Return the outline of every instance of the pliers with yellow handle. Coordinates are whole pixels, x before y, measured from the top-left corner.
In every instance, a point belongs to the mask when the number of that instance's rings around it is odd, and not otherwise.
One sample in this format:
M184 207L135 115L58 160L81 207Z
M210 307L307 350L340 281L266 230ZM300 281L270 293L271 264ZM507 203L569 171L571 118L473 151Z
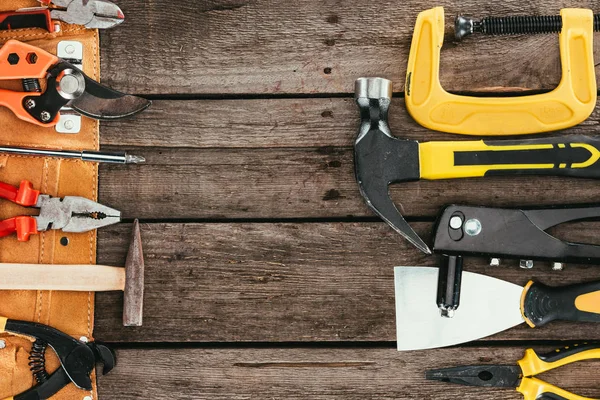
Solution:
M534 376L574 362L592 359L600 359L600 344L585 344L568 346L545 355L539 355L532 349L526 350L525 355L516 365L481 365L467 366L430 370L426 372L426 379L471 386L492 387L505 387L514 388L524 395L524 400L592 400L592 399L574 394L558 387L543 381Z

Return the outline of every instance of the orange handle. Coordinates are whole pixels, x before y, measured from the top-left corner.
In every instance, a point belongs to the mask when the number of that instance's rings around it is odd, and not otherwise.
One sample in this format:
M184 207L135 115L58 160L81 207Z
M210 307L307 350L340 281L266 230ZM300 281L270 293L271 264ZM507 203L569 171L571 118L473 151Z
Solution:
M59 58L37 47L14 40L9 40L5 45L0 48L0 80L9 80L31 78L45 78L49 68L59 62Z

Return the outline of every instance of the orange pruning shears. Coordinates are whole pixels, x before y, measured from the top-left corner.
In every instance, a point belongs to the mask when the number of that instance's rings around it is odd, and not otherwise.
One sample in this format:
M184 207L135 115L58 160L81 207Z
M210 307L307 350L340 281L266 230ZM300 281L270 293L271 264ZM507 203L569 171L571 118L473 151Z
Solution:
M70 63L39 48L14 40L10 40L0 48L0 81L22 79L26 80L47 78L46 91L16 91L0 89L0 105L8 108L20 119L40 126L49 127L55 126L58 122L60 109L67 106L80 114L94 119L105 120L117 119L137 114L151 105L150 101L139 97L124 94L105 87L87 76L78 68Z

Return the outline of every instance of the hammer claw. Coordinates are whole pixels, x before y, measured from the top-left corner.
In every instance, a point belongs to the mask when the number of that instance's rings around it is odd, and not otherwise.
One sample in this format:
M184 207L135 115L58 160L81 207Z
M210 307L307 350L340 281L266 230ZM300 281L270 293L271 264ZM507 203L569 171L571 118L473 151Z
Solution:
M356 81L356 100L361 112L361 127L355 143L355 166L356 176L360 191L368 206L395 230L426 254L432 254L431 250L405 220L390 197L388 187L393 183L418 180L420 176L419 157L419 143L413 140L400 139L392 136L387 121L388 111L391 100L392 91L391 82L381 78L362 78Z
M374 203L368 200L367 204L387 223L397 232L424 253L430 255L432 252L425 242L419 236L402 216L393 202L389 197L385 198L380 198L380 202Z

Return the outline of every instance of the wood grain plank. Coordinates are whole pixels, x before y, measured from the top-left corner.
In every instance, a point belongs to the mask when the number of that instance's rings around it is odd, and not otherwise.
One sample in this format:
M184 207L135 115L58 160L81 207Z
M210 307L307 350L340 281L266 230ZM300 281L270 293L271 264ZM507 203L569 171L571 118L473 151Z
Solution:
M456 398L471 400L522 399L522 395L509 388L493 388L471 387L424 380L424 374L427 369L477 364L503 364L512 365L523 356L524 348L513 347L499 348L460 348L408 353L399 353L392 349L357 348L346 349L307 348L273 349L124 349L117 352L119 364L109 375L99 377L99 394L101 398L123 400L144 398L163 399L309 399L342 399L346 400L387 399L442 400ZM599 360L572 364L544 374L542 379L589 398L599 398L600 392L594 370L600 366ZM535 347L540 352L552 351L549 347Z
M310 149L140 149L134 152L147 157L147 164L129 166L101 165L100 194L101 202L121 210L125 218L158 219L187 219L328 218L374 216L362 199L354 176L353 151L349 148L322 147ZM516 206L562 204L592 202L598 191L598 181L552 177L489 177L485 178L410 182L391 186L392 197L405 216L435 216L446 203L459 203L492 206Z
M122 0L119 4L128 16L127 22L117 29L102 32L102 77L104 82L117 89L140 94L208 94L347 93L353 91L353 81L360 76L384 76L393 80L397 91L402 91L408 53L417 14L427 7L422 1L412 0L401 2L390 0L371 2L331 0L307 0L296 2L273 0L214 0L210 1L180 0L175 7L169 0L146 2ZM451 90L475 90L492 87L551 89L561 80L557 35L540 36L471 38L460 43L447 43L442 56L441 80ZM460 1L443 0L436 3L446 7L446 29L450 30L452 17L460 12L476 16L523 14L530 15L557 14L564 3L557 0L546 0L534 3L514 0L484 4L476 0ZM582 0L576 4L581 7L593 7L597 4L591 0ZM600 44L596 40L595 49L598 54Z
M150 109L132 119L107 122L102 124L101 145L126 147L199 148L285 148L352 147L359 127L359 111L352 98L306 98L298 99L222 100L187 100L155 101ZM399 137L424 141L435 140L474 140L478 138L429 131L418 124L407 114L403 98L394 98L390 110L390 124L393 134ZM590 118L579 125L558 134L578 134L597 135L600 123L600 106L597 106Z
M145 224L141 226L146 262L146 288L144 326L140 328L121 327L122 293L102 293L97 296L95 337L110 342L230 342L395 341L393 265L435 265L436 257L428 257L409 245L383 223L245 223L229 224L212 223L208 224ZM568 265L563 272L551 271L550 266L542 262L532 270L518 269L516 261L497 268L489 267L483 259L470 259L465 262L465 270L487 274L522 285L532 277L551 286L600 279L598 267ZM577 340L600 339L600 331L595 324L554 323L545 329L531 329L523 325L495 336L493 340ZM122 224L100 230L98 260L100 264L123 265L130 236L130 226ZM559 237L574 241L595 243L600 222L568 225L557 233ZM418 232L426 239L432 224L414 224Z

